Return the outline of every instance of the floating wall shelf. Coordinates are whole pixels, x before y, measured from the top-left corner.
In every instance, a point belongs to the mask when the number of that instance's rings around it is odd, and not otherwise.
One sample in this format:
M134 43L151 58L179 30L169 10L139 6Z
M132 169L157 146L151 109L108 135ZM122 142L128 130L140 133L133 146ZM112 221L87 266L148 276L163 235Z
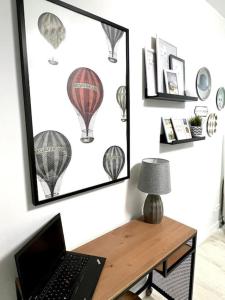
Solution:
M190 139L177 140L173 141L170 143L167 142L164 135L161 135L160 138L160 143L165 144L172 145L185 143L198 141L203 140L205 140L205 136L198 137L194 137Z
M198 101L198 97L186 96L182 95L178 95L163 93L157 93L157 95L153 96L147 96L147 92L144 98L149 99L163 100L170 101L184 102L189 101Z

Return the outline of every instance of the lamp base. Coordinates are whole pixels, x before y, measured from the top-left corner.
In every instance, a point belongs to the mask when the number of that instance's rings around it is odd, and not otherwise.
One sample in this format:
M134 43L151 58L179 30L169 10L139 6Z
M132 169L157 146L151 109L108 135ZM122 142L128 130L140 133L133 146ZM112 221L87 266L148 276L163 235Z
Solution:
M161 221L163 217L163 203L160 196L158 195L153 195L149 194L146 198L144 205L143 211L144 217L144 221L148 223L155 224L159 224Z

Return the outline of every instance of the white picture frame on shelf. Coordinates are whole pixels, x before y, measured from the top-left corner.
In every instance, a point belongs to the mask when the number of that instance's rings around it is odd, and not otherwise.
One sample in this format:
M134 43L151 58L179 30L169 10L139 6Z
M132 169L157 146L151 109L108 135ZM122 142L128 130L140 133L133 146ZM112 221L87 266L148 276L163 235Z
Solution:
M173 127L174 129L177 140L181 140L188 139L192 138L188 121L186 118L171 118Z
M170 69L171 69L177 72L178 80L179 91L179 95L185 95L185 61L182 59L176 56L172 55L169 56Z
M156 55L154 49L150 49L146 47L144 50L145 54L145 63L146 81L146 95L149 96L155 96L157 95L156 76Z
M165 135L167 143L171 143L176 140L175 134L172 123L171 118L167 117L162 117L162 122Z
M177 71L172 70L168 69L165 69L164 72L166 88L166 92L169 94L179 95L178 78Z
M170 68L169 57L171 55L177 56L177 48L173 45L160 38L157 35L156 40L156 48L157 68L157 92L160 93L165 93L166 91L166 89L164 79L164 69L168 69Z

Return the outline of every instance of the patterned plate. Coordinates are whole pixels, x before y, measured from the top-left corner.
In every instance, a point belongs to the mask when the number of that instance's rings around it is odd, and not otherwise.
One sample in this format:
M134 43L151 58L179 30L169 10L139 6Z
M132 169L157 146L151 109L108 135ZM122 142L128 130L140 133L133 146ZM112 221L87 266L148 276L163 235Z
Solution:
M211 113L208 118L207 123L207 132L210 137L212 137L215 132L216 134L217 120L218 118L216 114L215 113Z
M208 97L211 91L211 76L209 71L207 68L203 67L198 72L196 80L196 87L197 93L200 99L202 100L206 100Z
M222 110L224 108L225 104L225 89L222 87L218 89L216 97L216 102L218 110Z

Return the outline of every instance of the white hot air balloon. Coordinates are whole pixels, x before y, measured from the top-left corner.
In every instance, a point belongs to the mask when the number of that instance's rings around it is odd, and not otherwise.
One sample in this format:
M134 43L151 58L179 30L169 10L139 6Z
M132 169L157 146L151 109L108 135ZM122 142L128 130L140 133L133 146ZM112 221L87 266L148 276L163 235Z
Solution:
M127 112L126 95L126 86L120 86L117 91L116 95L117 101L119 105L122 110L122 114L121 121L123 122L127 121Z
M61 43L65 38L65 35L66 31L64 26L60 19L55 15L51 13L47 12L41 14L38 19L38 27L40 32L43 36L51 45L54 49L57 49ZM49 63L53 65L57 65L59 63L53 58L52 58L48 60Z

